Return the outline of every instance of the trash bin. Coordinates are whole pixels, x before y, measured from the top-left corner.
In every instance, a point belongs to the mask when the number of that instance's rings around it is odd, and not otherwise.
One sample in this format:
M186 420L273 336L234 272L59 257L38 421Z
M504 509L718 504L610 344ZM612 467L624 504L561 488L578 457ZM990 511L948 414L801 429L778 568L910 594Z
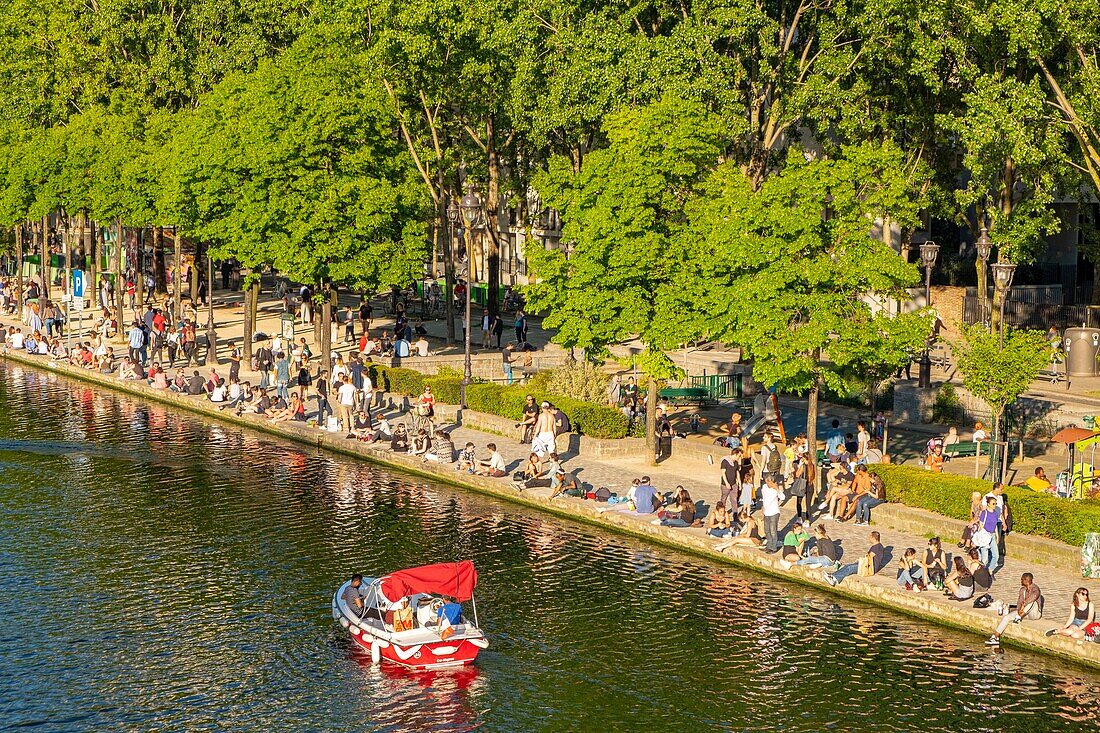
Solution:
M1082 327L1065 329L1063 340L1066 356L1066 368L1068 376L1098 376L1098 363L1097 359L1100 354L1100 329Z
M1081 556L1081 570L1083 578L1100 578L1100 533L1087 533L1085 536L1085 541L1082 547Z

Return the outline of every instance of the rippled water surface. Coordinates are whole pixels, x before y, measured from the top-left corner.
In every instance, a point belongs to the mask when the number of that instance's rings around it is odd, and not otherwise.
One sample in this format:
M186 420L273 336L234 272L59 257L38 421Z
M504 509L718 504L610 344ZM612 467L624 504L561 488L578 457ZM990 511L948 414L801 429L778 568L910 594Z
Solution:
M346 459L327 455L25 370L0 363L0 728L58 731L387 731L484 729L497 731L714 730L1002 731L1097 730L1100 676L1036 656L984 648L980 639L677 554ZM330 595L347 574L468 557L479 567L478 612L492 643L475 667L456 672L412 673L371 665L355 653L329 615Z

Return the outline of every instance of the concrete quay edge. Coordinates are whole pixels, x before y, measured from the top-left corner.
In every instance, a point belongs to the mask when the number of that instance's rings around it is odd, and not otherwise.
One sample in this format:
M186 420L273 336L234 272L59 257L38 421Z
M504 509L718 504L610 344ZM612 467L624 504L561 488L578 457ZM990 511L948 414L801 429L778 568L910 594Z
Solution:
M778 579L813 587L820 591L879 606L936 624L984 636L990 634L998 617L990 612L943 600L935 593L918 594L899 591L889 571L868 579L850 575L840 586L831 587L820 578L820 571L784 570L777 557L752 548L732 547L721 553L714 548L722 541L680 529L654 525L618 511L598 511L602 505L574 498L551 499L534 492L516 492L506 481L456 472L451 468L400 455L334 434L292 423L266 423L222 411L207 401L152 388L142 382L126 382L94 372L19 353L5 352L0 357L24 366L104 387L113 391L177 407L222 422L353 457L541 511L569 520L589 524L702 558L750 570ZM1002 638L1002 644L1052 656L1077 665L1100 671L1100 644L1078 642L1065 637L1047 637L1037 628L1012 624ZM1061 611L1050 608L1044 626L1061 623Z

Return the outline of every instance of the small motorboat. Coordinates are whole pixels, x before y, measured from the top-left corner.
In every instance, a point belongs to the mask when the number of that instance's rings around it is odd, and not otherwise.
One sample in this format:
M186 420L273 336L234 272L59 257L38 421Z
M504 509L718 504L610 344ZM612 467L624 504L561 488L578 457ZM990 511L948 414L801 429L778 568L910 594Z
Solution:
M402 570L377 578L364 577L358 587L353 587L354 579L343 584L332 597L332 614L360 648L370 654L372 662L389 661L411 669L437 669L470 665L481 650L488 647L488 641L478 626L473 591L477 582L477 572L469 560L455 563L440 563ZM461 603L470 602L473 619L467 617ZM364 602L361 610L352 605L357 594Z

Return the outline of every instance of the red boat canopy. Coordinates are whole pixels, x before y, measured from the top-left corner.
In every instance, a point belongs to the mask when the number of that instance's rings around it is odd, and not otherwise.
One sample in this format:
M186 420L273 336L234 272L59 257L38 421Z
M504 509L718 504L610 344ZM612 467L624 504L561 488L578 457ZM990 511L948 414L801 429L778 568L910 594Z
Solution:
M477 572L472 562L467 560L454 563L440 563L402 570L384 577L381 583L381 589L384 596L392 601L418 593L442 595L461 601L469 600L477 583Z

